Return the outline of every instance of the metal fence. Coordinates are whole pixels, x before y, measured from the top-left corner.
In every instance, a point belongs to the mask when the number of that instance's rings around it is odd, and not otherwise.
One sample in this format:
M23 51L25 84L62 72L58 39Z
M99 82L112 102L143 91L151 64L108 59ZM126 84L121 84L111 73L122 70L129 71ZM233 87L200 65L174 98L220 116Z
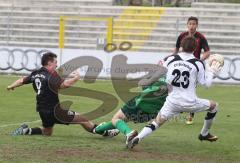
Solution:
M15 42L19 41L17 39L16 41L14 36L18 35L13 32L17 29L15 29L13 19L15 19L15 7L14 5L9 7L9 11L6 15L4 22L5 22L5 31L3 32L4 34L5 35L3 40L1 40L2 44L7 46L11 46L13 45L13 41ZM184 27L186 22L186 21L181 20L177 19L176 20L175 24L174 22L175 30L173 34L175 35L175 40L176 40L178 36L182 31L181 30L184 23ZM114 17L112 21L115 22L116 19ZM26 36L31 35L27 33L26 33L25 32ZM85 19L92 19L92 17L90 18L82 18ZM107 37L103 39L109 40ZM111 43L111 41L107 41L107 43ZM111 31L113 30L114 32L114 28L112 28ZM33 32L39 32L37 31L30 31ZM59 41L59 40L55 42L58 43L59 43ZM60 21L60 16L62 15L59 15L59 19ZM95 18L98 19L102 19L100 18ZM60 31L60 33L62 33L61 30ZM111 37L113 37L112 35L111 33ZM113 39L115 38L111 38L111 40ZM24 39L24 37L21 38ZM101 18L104 19L106 18ZM107 29L109 28L108 26ZM57 25L59 25L58 23ZM60 29L62 28L58 28ZM45 42L44 40L43 42ZM98 43L97 41L96 43ZM57 45L56 47L58 47ZM77 15L76 16L77 18Z
M120 0L114 0L114 4L116 5L120 5L127 6L125 5L140 6L153 6L157 7L162 6L170 6L174 7L173 6L177 7L182 6L190 6L192 1L193 2L198 1L196 0L126 0L128 1Z

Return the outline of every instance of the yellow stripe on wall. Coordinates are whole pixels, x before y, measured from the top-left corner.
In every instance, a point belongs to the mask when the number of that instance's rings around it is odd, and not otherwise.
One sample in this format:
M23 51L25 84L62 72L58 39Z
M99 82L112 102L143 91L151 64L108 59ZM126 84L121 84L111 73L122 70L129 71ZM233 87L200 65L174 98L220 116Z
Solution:
M143 45L144 47L144 42L149 39L149 35L150 37L152 32L156 27L159 21L162 14L164 14L165 9L163 8L140 7L134 7L130 6L123 10L123 11L119 17L119 18L115 19L114 23L113 32L113 42L119 44L124 41L129 41L133 44L133 48L135 46L134 50L139 50Z

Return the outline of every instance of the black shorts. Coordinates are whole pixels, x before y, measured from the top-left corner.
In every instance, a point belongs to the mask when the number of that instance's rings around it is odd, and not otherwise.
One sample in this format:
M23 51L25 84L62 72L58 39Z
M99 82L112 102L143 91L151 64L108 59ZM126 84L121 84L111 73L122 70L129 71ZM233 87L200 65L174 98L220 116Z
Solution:
M45 110L47 111L43 110L45 111L39 111L39 114L42 121L42 126L45 128L53 127L55 123L56 124L63 124L67 125L71 123L73 121L74 117L76 114L76 112L68 110L66 110L59 108L61 109L56 109L55 111Z

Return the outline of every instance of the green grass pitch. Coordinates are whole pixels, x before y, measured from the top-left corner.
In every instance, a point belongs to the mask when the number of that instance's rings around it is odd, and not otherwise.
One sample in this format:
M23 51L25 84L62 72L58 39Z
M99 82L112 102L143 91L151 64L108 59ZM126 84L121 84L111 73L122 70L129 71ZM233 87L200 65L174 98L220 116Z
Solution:
M196 162L240 162L240 86L213 85L210 89L197 88L199 97L218 101L220 105L220 109L214 122L212 129L212 133L217 135L220 139L216 142L200 142L197 137L201 129L205 113L200 113L196 114L195 123L189 126L185 124L183 119L173 120L167 123L151 135L142 141L137 147L130 151L125 148L123 134L111 139L102 138L101 136L87 133L84 129L77 125L72 125L68 126L62 125L56 125L54 129L54 133L52 137L35 136L11 136L8 134L23 122L30 122L40 120L35 110L35 95L30 84L10 92L6 91L6 86L18 78L4 75L0 76L0 162L177 162L187 162L191 163ZM89 98L79 97L61 96L61 100L67 99L74 102L73 106L74 110L82 113L93 110L102 103ZM87 88L106 92L117 96L110 81L98 81L93 84L88 84L78 81L77 86L87 87ZM123 102L119 101L118 107L112 112L93 121L97 123L110 120L112 116L121 106ZM137 124L129 123L129 126L140 131L146 124ZM41 126L39 121L28 124L33 127Z

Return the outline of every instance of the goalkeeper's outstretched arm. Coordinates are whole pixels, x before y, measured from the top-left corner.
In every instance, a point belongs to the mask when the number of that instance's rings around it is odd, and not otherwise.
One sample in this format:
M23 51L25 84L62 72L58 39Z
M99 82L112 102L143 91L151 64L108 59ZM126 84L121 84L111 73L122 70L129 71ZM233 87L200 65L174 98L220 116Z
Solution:
M157 81L158 81L161 76L167 73L167 68L163 67L164 66L159 65L159 69L155 72L151 74L144 76L143 79L140 80L138 84L140 86L148 86Z

